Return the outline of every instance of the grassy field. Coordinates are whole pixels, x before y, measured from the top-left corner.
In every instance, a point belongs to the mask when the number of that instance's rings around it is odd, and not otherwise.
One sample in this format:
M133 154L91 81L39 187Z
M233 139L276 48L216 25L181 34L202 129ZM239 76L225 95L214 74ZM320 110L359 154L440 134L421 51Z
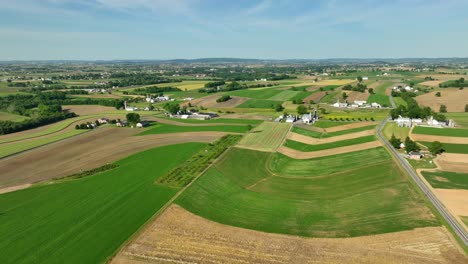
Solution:
M359 117L363 120L370 120L370 118L374 118L376 120L383 120L387 118L389 113L389 110L385 109L370 109L355 111L341 111L333 109L335 110L325 116L328 120L333 118L338 119L342 118L346 121L349 121L345 119L354 120L358 120Z
M168 83L156 85L159 87L165 87L169 86L176 87L184 91L187 90L187 91L196 90L204 87L204 85L209 81L181 81L183 82Z
M0 112L0 121L10 121L19 122L24 120L29 119L29 117L13 114L5 112Z
M376 140L375 136L371 135L372 136L368 136L351 139L339 141L328 143L312 145L299 142L287 139L284 146L297 150L305 152L319 151L322 150L348 146L365 143L369 142L374 141Z
M329 86L331 85L336 86L340 86L355 82L355 80L349 79L328 79L326 80L321 80L317 82L313 83L313 85L318 86Z
M297 95L301 93L300 91L284 90L279 93L274 95L275 96L270 97L269 100L281 101L285 101L290 100L296 96Z
M375 125L370 125L368 126L360 127L344 130L326 133L327 132L319 132L298 127L293 127L292 132L315 138L328 138L332 137L337 136L353 133L369 130L375 128Z
M156 179L206 146L200 143L189 143L158 148L139 153L117 162L118 168L93 176L51 184L45 184L19 191L0 195L0 206L2 213L0 224L0 262L5 264L10 263L102 263L176 193L179 189L153 184Z
M458 144L442 143L444 151L450 153L468 154L468 144ZM418 141L418 143L420 143L427 147L430 147L432 144L432 142L428 142Z
M322 128L329 128L344 125L353 123L354 122L340 121L336 121L322 120L318 120L314 125L314 126Z
M398 124L394 122L389 122L384 126L383 131L383 135L388 139L390 139L393 133L393 136L394 134L396 138L400 138L403 142L405 139L409 134L410 128L406 127L398 127Z
M461 127L464 128L468 128L468 112L463 112L465 113L444 113L444 114L448 119L452 119L455 121L456 125Z
M317 237L350 237L414 229L418 227L439 225L437 221L407 178L392 161L388 153L382 148L306 160L295 160L280 154L233 148L177 199L176 203L188 210L205 218L225 224L268 232Z
M388 87L389 88L392 84L392 82L383 82L383 83L377 86L374 90L375 93L378 94L382 95L386 95L386 91Z
M407 107L407 102L405 101L400 97L393 97L394 103L395 101L396 106L402 105L406 107Z
M179 119L171 118L160 116L157 117L177 122L185 123L200 124L220 123L229 124L248 124L255 125L259 124L263 122L262 120L245 119L231 118L217 118L206 120L186 119Z
M371 94L368 99L367 102L370 103L376 102L384 107L390 107L391 105L390 101L389 96L382 94Z
M237 106L236 108L266 108L270 109L274 108L277 104L281 104L281 102L272 100L254 99L249 99L249 100Z
M173 133L195 132L208 131L233 132L231 133L244 133L249 130L248 126L230 125L196 126L181 126L165 124L159 124L161 123L153 125L148 129L139 134L140 135L158 134Z
M269 122L264 122L254 129L239 142L239 146L248 148L252 148L263 151L275 151L282 143L284 139L290 128L290 125L285 123Z
M417 134L434 135L439 136L460 137L468 137L468 129L464 129L446 128L441 128L425 127L417 126L413 129L412 133Z
M283 92L283 91L275 89L276 88L269 88L265 89L250 89L240 90L229 92L230 95L233 96L245 97L255 99L269 99L274 96Z
M467 227L468 225L468 216L461 216L462 221L464 222Z
M338 91L329 91L325 96L320 99L320 103L326 103L330 104L331 103L335 103L338 95Z
M435 172L422 171L421 173L424 177L431 185L433 188L452 189L464 189L468 190L468 173L461 173L441 171Z
M24 141L14 142L0 145L0 158L2 158L14 154L31 149L48 144L55 142L77 135L90 131L88 130L71 130L61 133L59 133L37 139Z

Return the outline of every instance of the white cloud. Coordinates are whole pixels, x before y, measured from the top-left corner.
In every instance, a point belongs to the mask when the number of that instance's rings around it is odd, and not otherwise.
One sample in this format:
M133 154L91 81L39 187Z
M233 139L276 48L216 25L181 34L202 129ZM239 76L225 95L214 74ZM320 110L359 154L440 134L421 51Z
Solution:
M246 14L251 15L263 12L267 10L272 6L272 2L269 0L264 0L246 10Z

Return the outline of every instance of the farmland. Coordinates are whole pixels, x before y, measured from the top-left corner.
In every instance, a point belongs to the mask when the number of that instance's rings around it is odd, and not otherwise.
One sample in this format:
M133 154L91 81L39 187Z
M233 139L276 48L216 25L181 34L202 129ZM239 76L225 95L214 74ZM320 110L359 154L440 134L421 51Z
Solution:
M153 184L154 180L161 176L175 166L203 148L206 144L196 143L168 146L146 151L129 157L117 162L118 168L93 176L52 184L46 184L15 192L0 195L0 206L3 212L0 227L0 251L9 253L0 255L0 263L36 263L40 262L71 263L92 263L103 262L127 239L157 211L176 193L177 189Z
M281 104L281 102L270 100L254 99L250 99L245 102L237 106L239 108L262 108L273 109L277 104Z
M254 149L262 151L275 151L282 143L284 139L290 128L290 124L267 122L263 122L244 137L239 143L239 147Z
M321 150L330 149L348 146L354 145L375 141L375 136L364 136L366 137L362 137L350 139L339 141L321 144L317 144L313 145L302 143L295 141L291 140L287 140L285 144L286 147L305 152L319 151Z
M383 148L379 148L322 158L303 160L295 160L277 153L257 152L250 149L232 149L176 200L177 204L194 213L211 220L225 224L268 232L320 237L346 237L400 231L419 227L437 225L437 221L407 179L391 161L389 156ZM361 159L371 162L363 165ZM346 168L346 172L339 169Z
M165 124L154 124L148 129L139 134L142 135L158 134L177 133L193 132L212 131L227 132L238 133L244 133L249 130L248 126L242 125L218 125L196 126L181 126Z
M446 88L418 96L414 99L421 105L431 107L435 111L439 111L440 105L446 105L448 112L464 112L465 105L467 104L467 100L460 100L460 98L468 98L468 89L464 89L462 90L454 88ZM436 92L440 92L441 96L439 97L435 96Z
M447 143L443 142L442 144L445 152L451 153L468 154L468 144L457 144ZM426 147L430 147L432 144L432 142L417 141L420 143L426 146Z
M18 115L4 112L0 112L0 121L3 120L9 121L13 121L18 122L29 118L27 117Z
M446 113L447 118L455 120L456 126L463 128L468 128L468 113Z
M388 139L390 139L393 134L396 138L402 139L400 140L404 141L406 137L408 137L410 129L411 128L405 127L398 127L398 124L395 122L390 122L386 124L383 130L383 135Z
M422 171L421 173L424 177L431 185L433 188L452 189L464 189L468 190L468 174L464 173L449 172L443 171L430 172L428 171Z
M292 132L315 138L328 138L342 135L354 133L373 129L375 128L375 125L371 125L369 126L365 126L359 127L343 130L331 132L320 132L312 130L305 129L300 127L293 127Z
M456 137L468 137L468 129L459 129L445 128L441 128L425 127L417 126L413 129L412 133L414 134L433 135L437 136Z

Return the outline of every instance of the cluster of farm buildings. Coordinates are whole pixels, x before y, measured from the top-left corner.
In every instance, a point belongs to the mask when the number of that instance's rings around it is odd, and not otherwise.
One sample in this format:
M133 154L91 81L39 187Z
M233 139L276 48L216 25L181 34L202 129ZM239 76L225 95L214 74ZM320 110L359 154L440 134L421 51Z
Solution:
M294 123L300 121L305 124L313 124L320 119L319 118L317 111L312 112L314 113L310 112L309 114L305 114L301 116L299 115L282 115L275 119L275 122L280 122L284 121L287 123Z
M338 99L337 102L331 105L332 106L338 108L382 108L382 105L379 104L375 102L369 103L367 103L367 101L360 100L356 100L352 103L348 103L345 99L345 102L340 102Z
M412 118L399 116L398 118L393 121L396 122L399 127L404 127L421 126L440 127L438 128L447 127L454 127L455 125L454 121L451 119L442 122L435 119L431 116L424 121L423 119L419 118Z

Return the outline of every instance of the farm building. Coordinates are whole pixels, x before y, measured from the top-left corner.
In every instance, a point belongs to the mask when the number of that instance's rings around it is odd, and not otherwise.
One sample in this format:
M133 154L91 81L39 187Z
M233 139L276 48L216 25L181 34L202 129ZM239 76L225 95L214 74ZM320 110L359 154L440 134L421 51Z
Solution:
M408 155L410 159L416 160L420 160L422 156L423 155L419 152L413 151L408 154Z
M332 105L333 107L342 108L346 107L349 105L345 102L346 103L340 103L338 99L337 102Z
M354 103L355 104L359 106L361 106L367 103L366 102L366 101L359 100L355 100Z
M127 126L127 122L125 121L120 121L120 120L116 122L116 126L119 127L126 127Z
M286 117L286 121L284 122L289 123L294 123L297 119L297 117L293 115L289 115Z
M372 104L371 102L371 107L374 108L379 108L383 107L379 104L375 102L373 102Z
M136 125L136 127L141 128L149 126L149 122L147 121L141 121L140 123L139 121Z
M412 125L412 123L411 118L399 116L395 121L398 125L398 127L411 127Z
M366 81L370 78L366 77L362 77L363 82L364 81Z
M109 119L107 118L100 118L97 120L99 124L107 124L109 121Z
M314 111L314 113L304 114L302 117L302 119L303 123L308 124L313 124L318 120L318 116L317 111Z

